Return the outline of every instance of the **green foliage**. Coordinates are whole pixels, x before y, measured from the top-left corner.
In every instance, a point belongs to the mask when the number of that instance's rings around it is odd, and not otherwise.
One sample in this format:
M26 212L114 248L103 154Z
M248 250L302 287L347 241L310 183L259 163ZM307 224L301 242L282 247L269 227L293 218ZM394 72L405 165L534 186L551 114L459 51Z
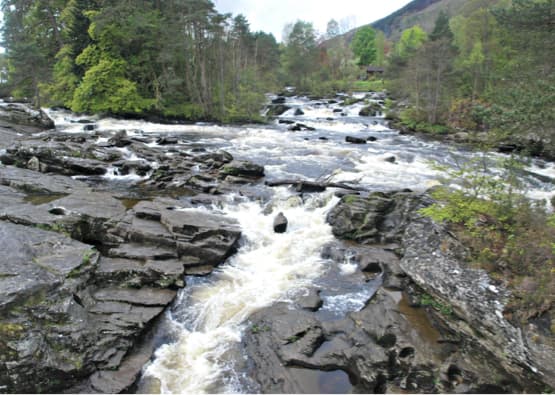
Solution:
M270 327L266 325L259 326L258 324L253 324L250 329L251 333L253 334L257 334L262 332L266 332L270 330Z
M419 211L423 214L439 222L447 223L463 243L470 248L472 262L491 272L493 276L502 276L505 282L513 285L514 298L509 309L524 321L548 309L554 301L555 279L555 214L547 214L544 207L525 198L518 180L524 163L516 158L503 159L497 165L504 170L499 174L493 175L488 170L490 166L484 156L450 169L437 167L447 173L444 185L459 185L455 188L439 187L431 193L437 202ZM525 278L532 278L537 282L532 288L519 286Z
M360 66L365 66L374 63L377 58L376 37L376 31L368 25L364 27L359 29L356 32L351 45L353 52L357 58L357 64Z
M384 89L384 81L380 79L376 79L372 80L358 80L351 83L350 86L351 90L356 92L383 91Z
M395 55L401 58L406 58L415 52L419 48L427 41L427 35L424 31L418 24L412 27L403 31L400 39L395 46Z
M446 316L451 316L453 313L453 308L449 305L441 302L436 299L434 299L431 295L427 294L423 294L420 299L420 306L429 306Z
M433 124L426 121L425 113L416 111L416 109L409 109L401 112L400 117L401 124L414 131L420 133L435 135L444 135L449 132L449 128L444 125L438 124Z
M316 43L316 33L312 24L304 21L298 20L291 28L284 40L286 45L282 53L281 59L285 73L291 77L288 82L292 83L300 90L310 88L309 79L311 75L317 68L317 57L318 53Z
M82 82L75 91L71 107L73 111L80 112L130 114L139 113L153 105L152 101L144 98L139 95L137 87L135 83L125 78L125 62L122 60L115 60L101 59L98 64L87 70Z

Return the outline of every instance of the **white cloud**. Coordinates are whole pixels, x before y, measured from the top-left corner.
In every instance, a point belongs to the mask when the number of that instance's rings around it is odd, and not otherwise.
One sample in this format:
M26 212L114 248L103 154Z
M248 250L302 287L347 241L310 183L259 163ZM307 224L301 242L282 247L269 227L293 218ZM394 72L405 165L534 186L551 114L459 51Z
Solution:
M294 22L299 19L313 23L318 32L325 32L327 22L332 18L338 21L350 19L351 28L367 24L383 18L407 4L411 0L284 0L214 0L217 10L223 13L229 12L235 15L241 13L245 15L250 23L252 32L260 30L273 33L277 40L280 41L283 28L287 23Z

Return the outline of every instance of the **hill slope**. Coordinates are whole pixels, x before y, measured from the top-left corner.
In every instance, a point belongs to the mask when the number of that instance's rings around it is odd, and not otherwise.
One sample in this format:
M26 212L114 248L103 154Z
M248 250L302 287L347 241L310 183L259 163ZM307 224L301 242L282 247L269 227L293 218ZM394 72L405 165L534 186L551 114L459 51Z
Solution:
M451 16L459 14L463 8L467 5L467 1L457 0L414 0L401 9L386 17L371 24L371 26L384 32L389 39L396 40L400 37L402 31L415 25L420 25L425 31L430 32L433 28L436 19L440 11L444 10Z

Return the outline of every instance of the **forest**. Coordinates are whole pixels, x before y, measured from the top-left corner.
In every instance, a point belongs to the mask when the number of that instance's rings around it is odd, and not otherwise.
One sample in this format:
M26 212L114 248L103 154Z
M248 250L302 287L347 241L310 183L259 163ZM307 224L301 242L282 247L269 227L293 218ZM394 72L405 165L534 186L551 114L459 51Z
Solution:
M468 0L456 15L440 14L432 31L427 32L417 25L404 30L397 41L391 41L380 31L367 26L349 32L336 21L330 19L326 33L318 34L312 23L299 20L284 27L284 41L279 44L271 34L251 31L245 16L218 13L210 0L127 1L123 0L8 0L3 2L5 63L1 94L33 100L36 106L62 106L77 112L106 113L129 116L151 114L188 120L216 120L224 122L258 121L265 94L291 84L297 88L297 92L323 95L355 89L386 89L407 108L395 113L404 126L421 132L440 135L459 131L488 132L488 139L504 140L512 136L516 147L547 157L555 156L553 137L554 77L553 0ZM385 66L385 79L366 81L365 67L369 65Z

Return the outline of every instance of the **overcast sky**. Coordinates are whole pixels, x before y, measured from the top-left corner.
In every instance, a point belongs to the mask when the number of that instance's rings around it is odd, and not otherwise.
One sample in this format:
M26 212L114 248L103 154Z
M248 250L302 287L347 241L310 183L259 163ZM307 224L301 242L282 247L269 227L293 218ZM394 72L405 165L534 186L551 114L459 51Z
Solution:
M273 33L277 40L281 42L281 33L286 23L294 22L299 19L313 23L315 28L321 33L325 33L327 22L333 18L339 22L344 21L352 28L373 22L386 16L406 5L411 0L214 0L217 10L223 13L242 14L248 19L252 31L260 30Z

